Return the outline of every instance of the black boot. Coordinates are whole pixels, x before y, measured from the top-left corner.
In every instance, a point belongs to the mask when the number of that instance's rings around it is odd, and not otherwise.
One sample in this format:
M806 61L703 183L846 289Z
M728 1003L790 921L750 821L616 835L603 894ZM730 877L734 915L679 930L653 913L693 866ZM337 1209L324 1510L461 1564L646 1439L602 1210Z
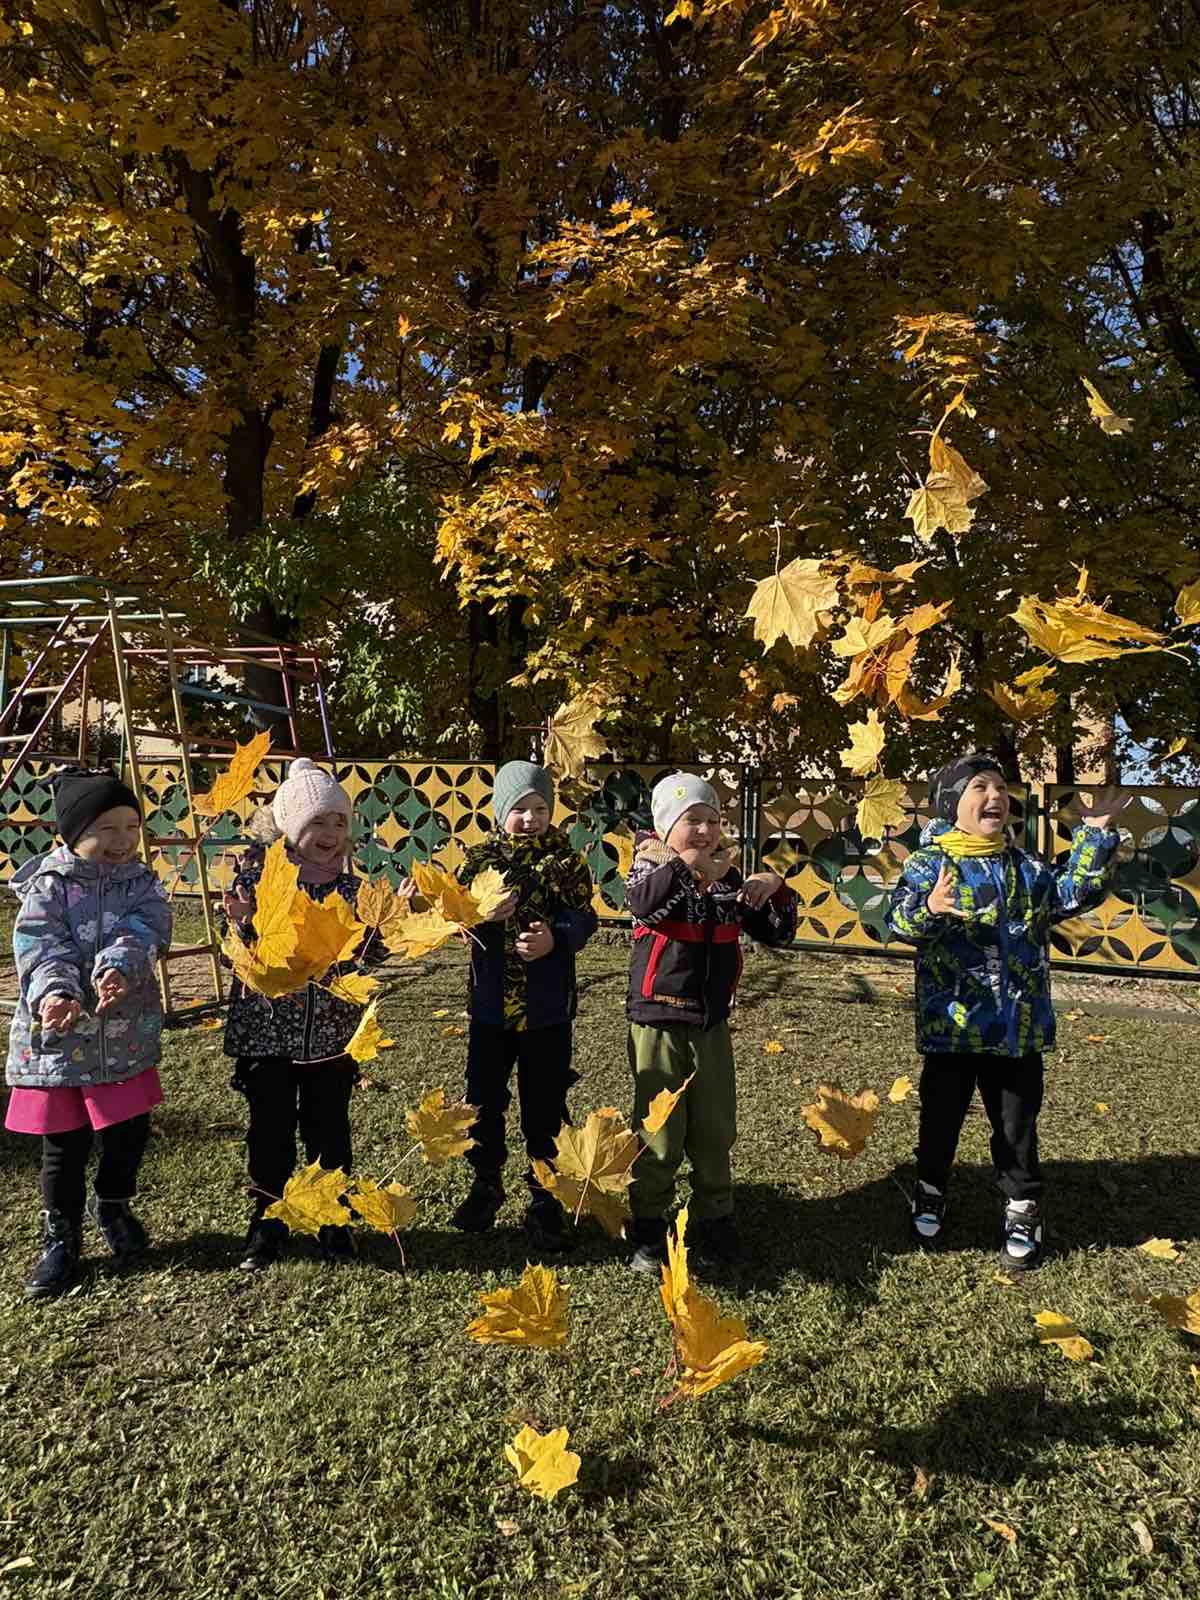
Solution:
M62 1293L74 1283L78 1275L80 1252L81 1219L70 1218L56 1210L43 1211L43 1250L25 1286L26 1296L31 1299L51 1297Z
M534 1196L527 1210L524 1221L524 1228L532 1249L538 1253L555 1254L565 1253L572 1247L573 1241L567 1230L563 1208L553 1196L544 1193Z
M686 1242L689 1248L695 1250L696 1265L720 1268L736 1267L741 1261L743 1253L740 1235L734 1217L730 1216L701 1220L690 1223Z
M103 1236L113 1256L119 1261L125 1261L143 1252L149 1245L149 1237L143 1223L132 1213L128 1200L103 1200L93 1194L88 1204L88 1212Z
M500 1209L504 1202L505 1194L499 1179L490 1179L476 1175L468 1195L455 1211L451 1219L454 1227L467 1232L482 1232L491 1228Z
M252 1220L248 1229L245 1253L239 1265L241 1270L255 1272L265 1270L279 1259L289 1231L282 1221L259 1216Z
M635 1249L629 1264L631 1271L658 1279L662 1268L668 1264L667 1243L667 1225L664 1218L635 1218L630 1229L630 1239Z
M320 1228L318 1235L318 1246L322 1260L328 1264L336 1265L352 1263L356 1260L356 1253L353 1241L351 1227L343 1225L325 1225Z

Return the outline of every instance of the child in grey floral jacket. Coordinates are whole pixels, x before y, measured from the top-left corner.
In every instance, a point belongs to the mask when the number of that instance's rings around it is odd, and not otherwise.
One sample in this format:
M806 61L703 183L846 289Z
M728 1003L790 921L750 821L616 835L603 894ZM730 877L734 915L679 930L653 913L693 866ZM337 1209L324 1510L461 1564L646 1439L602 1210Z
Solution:
M4 1125L11 1131L41 1136L44 1248L25 1289L32 1299L60 1293L74 1281L79 1262L87 1160L95 1131L101 1150L90 1211L115 1256L126 1259L146 1248L148 1234L129 1208L149 1133L149 1110L163 1099L158 1073L162 1019L155 965L171 939L172 911L154 872L137 858L141 821L135 795L109 773L66 772L55 790L56 819L64 844L20 869L11 883L21 901L12 938L20 992L9 1038L6 1080L12 1089Z

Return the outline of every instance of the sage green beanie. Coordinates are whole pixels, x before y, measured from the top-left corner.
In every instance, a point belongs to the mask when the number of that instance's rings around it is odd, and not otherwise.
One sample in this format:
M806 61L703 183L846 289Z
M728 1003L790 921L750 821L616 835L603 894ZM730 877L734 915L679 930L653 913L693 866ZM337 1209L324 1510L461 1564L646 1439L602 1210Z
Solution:
M496 772L493 790L493 813L496 823L502 827L515 804L523 797L532 792L543 797L552 815L555 803L555 791L553 779L546 769L527 761L510 761Z

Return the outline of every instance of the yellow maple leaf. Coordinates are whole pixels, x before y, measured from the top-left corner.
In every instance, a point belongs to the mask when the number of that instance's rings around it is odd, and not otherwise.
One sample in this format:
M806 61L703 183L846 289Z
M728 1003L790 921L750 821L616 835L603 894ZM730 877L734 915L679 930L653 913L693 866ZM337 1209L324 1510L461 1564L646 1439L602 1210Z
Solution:
M375 991L380 987L378 980L365 974L352 973L334 977L328 985L329 992L337 998L347 1003L361 1007L366 1005Z
M284 839L278 839L267 850L255 894L256 907L252 921L255 936L255 954L259 962L268 967L285 965L296 951L299 935L295 913L299 867L288 859Z
M1046 603L1036 596L1024 596L1011 616L1021 627L1034 645L1046 654L1063 661L1082 662L1115 658L1135 650L1165 648L1163 634L1110 612L1086 598L1088 572L1083 568L1076 593Z
M681 1375L676 1393L689 1398L697 1398L761 1362L768 1349L766 1342L749 1342L745 1324L738 1318L722 1318L714 1302L694 1288L688 1274L686 1240L688 1207L679 1212L673 1233L667 1235L668 1265L662 1268L661 1299L673 1332Z
M396 1182L381 1186L370 1180L360 1180L347 1197L354 1212L375 1230L391 1234L405 1228L412 1222L417 1210L417 1201L412 1190Z
M566 1449L570 1433L564 1426L544 1436L527 1424L505 1448L505 1455L516 1471L518 1483L540 1498L551 1500L563 1489L576 1482L581 1462L579 1455Z
M547 1266L527 1264L519 1283L514 1287L481 1294L479 1298L486 1311L470 1323L466 1330L467 1336L478 1343L516 1344L545 1349L560 1349L567 1341L567 1291L559 1285L556 1272Z
M452 875L429 863L418 862L413 865L411 874L419 892L429 904L449 921L462 928L472 928L481 920L478 907L468 888L460 884Z
M866 721L849 725L850 746L840 752L842 763L856 776L864 776L878 766L879 759L885 740L885 733L878 711L872 708L867 711Z
M505 875L495 868L491 866L475 876L470 883L470 894L476 908L480 920L487 920L493 911L511 896L513 890Z
M267 730L253 737L244 745L237 745L226 770L217 777L211 789L193 797L193 809L203 815L218 815L236 806L251 793L258 767L269 751L271 743L271 731Z
M626 1196L632 1174L632 1164L644 1146L615 1109L607 1106L591 1113L581 1127L564 1124L556 1141L556 1156L552 1167L542 1162L534 1162L535 1175L577 1219L584 1213L592 1215L613 1238L618 1237L630 1216Z
M282 1197L267 1208L264 1214L266 1218L283 1221L290 1231L316 1235L322 1226L342 1226L348 1219L348 1213L340 1198L347 1188L349 1180L342 1168L323 1169L319 1162L314 1162L288 1180Z
M902 804L905 788L900 782L877 777L867 781L856 809L856 825L865 837L883 840L889 828L905 828L910 820Z
M662 1129L695 1076L693 1071L677 1091L664 1089L652 1099L642 1122L640 1130L643 1134L652 1136Z
M914 1084L910 1077L905 1074L895 1079L888 1093L888 1099L891 1104L900 1104L911 1095L914 1089Z
M461 1101L447 1102L443 1090L438 1088L426 1093L416 1109L406 1112L406 1125L410 1134L420 1143L425 1164L439 1166L462 1154L476 1143L468 1132L478 1117L478 1109Z
M376 1002L372 1001L366 1007L354 1033L345 1048L345 1053L357 1062L364 1062L375 1058L380 1050L393 1044L394 1040L386 1037L376 1015Z
M822 614L827 612L838 602L838 577L825 574L821 569L827 564L819 559L798 559L789 563L776 574L756 583L745 616L754 621L754 637L768 650L782 637L799 649L808 649L822 629Z
M784 1046L781 1041L775 1039L771 1039L764 1042L763 1047L763 1053L770 1055L777 1055L784 1053Z
M384 876L372 882L364 882L360 885L356 899L355 911L358 918L366 927L378 929L386 944L387 934L410 914L410 902L398 893Z
M867 652L877 650L902 629L902 624L884 612L870 620L859 617L850 618L842 635L832 641L829 648L834 655L841 657L857 657Z
M604 712L594 699L585 693L560 706L548 721L543 748L543 764L561 779L584 777L587 762L604 754L607 748L607 738L596 732L595 725Z
M1134 425L1131 418L1118 416L1093 383L1087 377L1081 377L1081 381L1087 393L1090 413L1106 434L1117 434L1131 431Z
M807 1125L818 1135L820 1146L842 1159L851 1160L860 1154L872 1132L880 1106L879 1096L872 1089L865 1089L850 1097L837 1086L818 1084L818 1102L801 1107L801 1113Z
M1050 1311L1037 1312L1034 1320L1038 1326L1038 1342L1044 1345L1054 1345L1068 1359L1079 1362L1091 1359L1094 1354L1094 1348L1071 1320L1058 1313Z
M913 492L907 505L904 515L911 520L917 535L928 542L941 527L953 534L967 532L974 517L974 511L959 495L952 479L946 474L937 474Z
M1154 1259L1174 1262L1181 1258L1182 1253L1175 1245L1173 1240L1164 1238L1153 1237L1145 1241L1137 1247L1140 1252Z
M319 903L302 891L296 896L297 946L291 965L298 967L301 963L315 981L333 965L352 960L366 931L340 893L332 893Z
M960 453L936 432L931 439L929 454L931 475L937 475L939 481L950 483L957 499L967 503L986 492L988 486L982 478L964 459Z
M389 951L406 959L416 959L433 952L461 933L461 924L448 920L439 910L431 909L424 912L413 912L401 922L396 922L384 936L384 942Z
M511 891L499 873L492 868L478 875L471 889L465 888L448 872L430 863L414 863L412 875L420 893L429 903L429 910L411 913L395 921L384 933L384 942L389 950L408 960L430 953L453 938L478 925ZM476 887L481 884L483 890L477 894Z
M1174 607L1181 624L1188 626L1200 623L1200 579L1180 589Z
M1169 1327L1176 1328L1194 1335L1200 1335L1200 1287L1186 1297L1167 1295L1152 1297L1147 1302Z
M997 681L986 692L1007 716L1015 722L1033 721L1045 714L1059 701L1058 692L1047 685L1047 680L1052 678L1055 671L1053 664L1046 664L1029 670L1018 677L1011 688Z
M962 677L958 654L954 653L951 658L941 692L931 702L924 702L901 681L893 690L893 700L902 714L911 720L940 720L940 712L958 692L962 685ZM906 663L897 655L897 672L902 664L906 667L911 664L911 655Z

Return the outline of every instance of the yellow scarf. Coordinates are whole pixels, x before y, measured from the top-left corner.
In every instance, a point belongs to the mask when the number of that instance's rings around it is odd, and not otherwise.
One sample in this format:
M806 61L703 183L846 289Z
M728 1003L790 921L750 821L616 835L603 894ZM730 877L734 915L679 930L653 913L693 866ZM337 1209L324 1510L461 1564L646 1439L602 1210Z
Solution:
M937 836L935 842L953 859L957 860L966 857L995 857L1004 854L1008 847L1007 838L1002 834L990 837L968 833L955 829Z

